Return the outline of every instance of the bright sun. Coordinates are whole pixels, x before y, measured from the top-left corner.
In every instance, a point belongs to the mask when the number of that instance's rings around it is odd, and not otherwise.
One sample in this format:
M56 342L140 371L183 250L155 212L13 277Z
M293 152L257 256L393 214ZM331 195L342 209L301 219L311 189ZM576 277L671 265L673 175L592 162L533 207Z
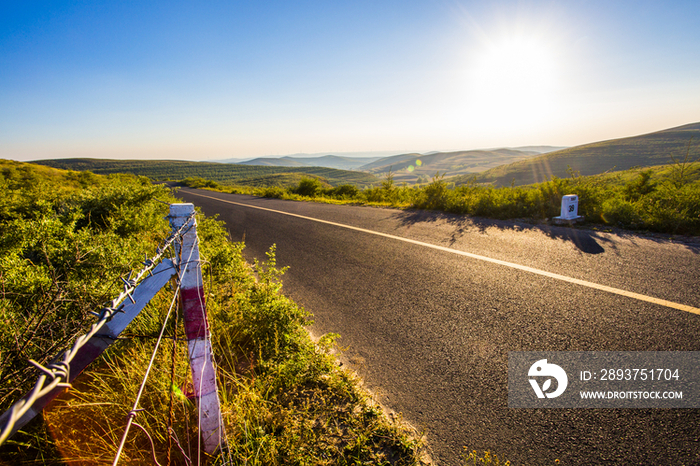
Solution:
M535 38L523 37L509 37L498 42L487 44L477 56L472 65L472 93L473 103L485 117L509 117L522 118L528 115L537 118L549 112L556 88L556 64L554 56L547 44Z

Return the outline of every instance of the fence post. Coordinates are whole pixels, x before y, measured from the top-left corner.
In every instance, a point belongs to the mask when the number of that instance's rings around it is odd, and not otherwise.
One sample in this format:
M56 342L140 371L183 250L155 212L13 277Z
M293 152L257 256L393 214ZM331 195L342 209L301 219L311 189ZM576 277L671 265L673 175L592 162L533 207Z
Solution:
M215 369L213 361L209 329L207 318L196 227L196 223L193 219L191 228L183 234L181 245L176 242L176 253L179 258L180 276L180 297L186 337L188 341L188 352L194 388L199 414L200 429L205 453L214 454L221 444L222 425ZM194 212L194 205L190 203L170 204L170 222L174 231L178 230Z

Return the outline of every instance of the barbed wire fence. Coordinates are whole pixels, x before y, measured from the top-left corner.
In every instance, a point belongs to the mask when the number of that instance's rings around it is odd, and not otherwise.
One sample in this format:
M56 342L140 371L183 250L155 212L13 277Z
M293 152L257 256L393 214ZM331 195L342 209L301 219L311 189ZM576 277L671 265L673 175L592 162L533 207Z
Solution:
M71 348L56 357L52 363L43 366L30 358L29 363L39 370L40 374L33 388L0 417L0 445L30 421L54 398L65 389L71 387L71 382L114 341L119 340L119 335L155 295L175 275L178 284L133 407L127 417L127 425L112 465L117 466L131 425L141 428L150 439L148 432L133 419L140 410L138 404L172 310L178 298L182 307L195 395L199 412L197 461L200 465L201 443L206 454L212 455L218 451L223 453L224 464L228 463L226 437L222 421L205 304L194 206L190 204L171 204L168 217L173 231L151 258L145 256L142 269L134 275L132 270L126 278L122 277L123 291L99 312L90 312L98 318L86 333L76 338ZM189 465L192 459L185 455L177 438L177 445ZM169 425L169 438L174 433ZM168 252L172 252L172 258L165 257ZM158 464L154 450L153 461Z

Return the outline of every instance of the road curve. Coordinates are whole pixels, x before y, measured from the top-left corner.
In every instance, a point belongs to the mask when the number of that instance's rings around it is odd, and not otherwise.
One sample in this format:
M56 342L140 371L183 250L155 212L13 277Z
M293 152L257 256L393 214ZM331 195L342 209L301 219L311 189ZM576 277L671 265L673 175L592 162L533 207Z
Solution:
M616 464L700 464L700 409L513 409L507 407L507 360L509 351L700 351L700 285L700 244L557 227L543 227L442 214L274 200L182 188L176 195L226 222L234 240L245 240L247 258L262 258L271 245L276 243L278 264L291 267L284 280L284 292L314 314L313 334L341 333L342 360L359 373L380 402L426 433L435 460L441 464L458 464L462 448L494 451L518 464Z

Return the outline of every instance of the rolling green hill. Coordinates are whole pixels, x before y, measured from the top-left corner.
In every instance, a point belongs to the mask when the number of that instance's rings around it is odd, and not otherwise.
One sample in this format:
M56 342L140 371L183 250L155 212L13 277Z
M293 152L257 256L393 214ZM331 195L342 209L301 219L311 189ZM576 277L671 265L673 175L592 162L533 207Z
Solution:
M290 158L270 158L263 157L243 162L236 162L241 165L260 166L270 166L293 167L302 167L308 165L304 163Z
M66 159L41 160L34 163L62 169L81 171L90 171L97 174L128 173L145 176L154 180L180 180L190 177L199 177L228 185L239 184L244 185L253 181L255 186L273 185L279 185L282 174L292 174L290 178L295 180L304 175L311 175L322 178L333 186L344 184L363 185L376 184L380 182L378 178L371 174L359 172L320 167L288 167L256 166L233 164L163 160L120 160L75 158L77 159ZM265 177L271 177L268 184Z
M300 157L294 156L258 158L243 162L236 162L242 165L252 165L294 167L323 167L368 172L381 178L391 171L396 182L416 183L420 180L426 181L438 172L451 176L481 172L498 166L564 148L548 146L529 146L525 147L461 151L420 153L414 152L382 157L346 157L331 155L316 157Z
M477 183L491 183L497 186L509 185L514 180L515 185L531 184L548 180L551 176L564 177L568 176L568 166L582 175L593 175L612 170L624 170L637 166L654 166L672 163L671 156L684 158L691 138L694 140L690 147L690 158L696 160L700 155L700 122L678 127L634 137L604 141L570 148L553 152L547 154L497 167L477 175ZM466 183L474 177L465 176L452 179L457 185Z
M293 173L285 172L283 173L269 174L261 176L245 178L238 180L236 184L245 186L258 187L270 187L272 186L283 187L297 186L304 178L316 177L307 173Z
M524 159L539 155L541 152L509 149L495 149L491 150L478 150L447 152L437 152L425 154L411 153L384 158L358 168L379 175L392 171L397 182L405 181L409 183L415 182L422 177L426 179L432 177L438 172L451 176L482 172L489 169L518 160Z
M238 163L245 165L285 166L297 166L333 168L343 170L356 170L365 165L379 159L379 157L347 157L331 155L316 157L298 157L294 156L274 157L264 157Z

